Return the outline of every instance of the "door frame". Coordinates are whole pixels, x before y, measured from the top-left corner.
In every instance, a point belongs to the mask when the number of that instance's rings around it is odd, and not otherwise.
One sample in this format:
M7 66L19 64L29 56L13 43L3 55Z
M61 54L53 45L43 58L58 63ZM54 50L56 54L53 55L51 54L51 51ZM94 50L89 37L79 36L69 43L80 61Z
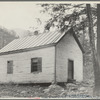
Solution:
M68 63L67 66L68 64L67 71L67 76L69 72L69 61L73 61L73 77L72 75L73 78L70 80L74 80L74 61L73 59L68 59ZM70 77L67 77L67 82L69 79L68 78Z

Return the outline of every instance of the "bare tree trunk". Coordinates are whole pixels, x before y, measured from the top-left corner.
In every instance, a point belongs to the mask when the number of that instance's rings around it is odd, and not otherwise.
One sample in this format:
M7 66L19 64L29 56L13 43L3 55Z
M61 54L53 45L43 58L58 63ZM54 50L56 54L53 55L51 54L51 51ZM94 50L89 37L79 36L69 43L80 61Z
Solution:
M92 17L91 8L90 4L88 4L86 5L87 9L87 14L89 25L89 32L90 42L92 53L92 58L93 56L92 62L93 60L94 75L94 80L95 84L93 92L94 97L95 96L100 96L100 68L98 63L99 61L97 59L97 52L95 48L95 37L93 29L93 22ZM99 11L100 11L100 10L99 9ZM99 25L99 27L100 27L100 26ZM100 30L100 29L99 28L99 30ZM100 50L100 49L99 48L99 50Z
M95 80L95 84L94 93L95 95L100 96L100 4L97 4L97 62L96 60L97 67L97 71L98 69L97 73L98 72L96 76L97 76Z
M97 53L98 57L97 55L99 62L99 67L100 65L100 4L97 4Z
M85 27L83 25L83 36L82 45L84 49L84 45L86 44L84 44L85 38Z

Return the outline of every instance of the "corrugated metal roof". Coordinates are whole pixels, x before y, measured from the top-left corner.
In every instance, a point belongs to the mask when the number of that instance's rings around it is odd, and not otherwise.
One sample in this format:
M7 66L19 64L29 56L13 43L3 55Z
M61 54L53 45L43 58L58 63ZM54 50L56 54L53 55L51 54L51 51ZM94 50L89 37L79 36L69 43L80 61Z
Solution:
M8 52L11 51L23 49L28 48L41 46L51 44L56 43L64 36L65 32L63 33L62 33L58 30L57 32L57 30L54 32L49 32L38 34L39 35L30 36L23 38L13 40L13 41L0 50L0 53Z

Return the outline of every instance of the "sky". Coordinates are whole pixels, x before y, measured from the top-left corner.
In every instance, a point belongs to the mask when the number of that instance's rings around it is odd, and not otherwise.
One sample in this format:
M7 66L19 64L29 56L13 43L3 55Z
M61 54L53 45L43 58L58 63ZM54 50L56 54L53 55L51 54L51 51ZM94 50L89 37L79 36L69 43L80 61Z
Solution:
M0 26L3 26L8 29L13 29L17 28L26 29L26 30L31 28L30 27L36 26L38 25L36 19L37 18L41 18L42 22L44 22L49 18L48 15L44 14L41 14L40 11L42 8L34 2L0 2Z
M17 33L19 36L21 32L21 35L23 31L19 31L18 33L18 29L26 30L35 31L30 27L39 27L40 32L43 32L45 23L45 21L46 21L51 17L48 14L40 13L40 10L44 9L40 6L36 4L38 3L34 2L24 2L26 1L22 2L6 2L8 1L4 2L3 1L1 2L0 3L0 26L2 26L8 29L15 30L17 29ZM37 24L37 22L36 18L40 18L42 23L43 24L39 26L39 24ZM68 14L73 12L74 8L70 9L73 11L68 10L66 13L68 13Z

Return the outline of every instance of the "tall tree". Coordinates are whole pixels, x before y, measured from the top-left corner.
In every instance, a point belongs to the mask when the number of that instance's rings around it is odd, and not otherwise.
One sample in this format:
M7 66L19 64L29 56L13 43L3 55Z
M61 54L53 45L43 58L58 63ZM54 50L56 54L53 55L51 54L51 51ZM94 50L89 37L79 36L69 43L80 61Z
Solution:
M94 47L96 47L95 44L95 37L93 29L93 22L91 10L91 5L90 4L86 4L87 10L87 14L89 26L89 31L90 43L92 51L92 57L94 72L94 78L95 84L93 92L94 96L100 96L100 44L99 46L100 40L100 5L97 6L97 49Z
M100 96L100 4L97 4L97 51L96 55L97 53L96 58L96 66L94 66L94 70L95 74L94 72L95 76L95 83L94 92L94 96Z

